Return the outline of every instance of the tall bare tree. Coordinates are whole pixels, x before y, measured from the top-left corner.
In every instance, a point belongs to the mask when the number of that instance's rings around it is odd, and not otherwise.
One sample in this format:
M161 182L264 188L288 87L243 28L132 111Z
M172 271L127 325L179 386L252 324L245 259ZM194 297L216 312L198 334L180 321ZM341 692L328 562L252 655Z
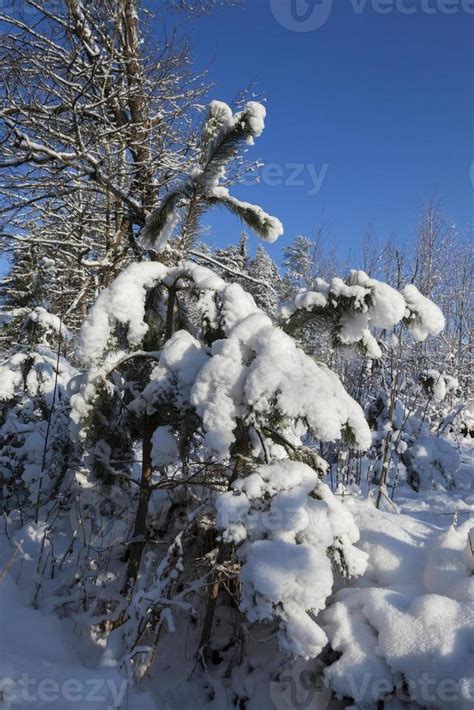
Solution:
M165 14L159 15L152 28L150 15L139 0L61 0L53 6L46 0L25 0L19 11L0 13L5 29L0 37L0 227L6 249L29 244L54 253L54 257L79 273L82 297L65 283L64 310L81 308L90 290L107 284L137 247L135 237L150 213L196 157L193 125L207 84L191 73L189 46L168 33ZM205 3L194 3L194 9L206 9ZM156 26L161 27L161 36L156 39Z

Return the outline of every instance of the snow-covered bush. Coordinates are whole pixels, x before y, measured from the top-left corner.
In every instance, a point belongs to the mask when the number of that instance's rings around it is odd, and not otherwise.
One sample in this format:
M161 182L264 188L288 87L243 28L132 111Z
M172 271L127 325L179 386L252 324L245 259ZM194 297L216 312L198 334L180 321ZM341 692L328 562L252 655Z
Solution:
M431 488L448 487L454 486L454 477L460 466L460 459L458 451L454 444L442 437L426 436L419 438L406 452L403 458L408 470L409 482L415 490L427 490Z
M151 668L160 635L174 632L183 616L203 619L197 653L205 668L212 654L217 600L240 608L238 629L229 630L226 647L239 643L242 657L247 624L264 623L275 629L281 654L308 659L317 657L330 642L334 650L343 652L351 630L339 616L344 597L339 593L334 619L320 623L329 597L348 580L365 575L368 553L358 547L359 531L349 507L321 480L328 472L325 452L344 443L346 459L358 462L366 449L376 461L374 480L385 497L391 465L417 489L450 484L457 452L445 438L431 436L425 415L397 396L400 370L368 410L373 436L360 405L347 392L336 372L306 353L297 338L315 326L333 349L355 347L359 355L378 361L387 350L386 330L405 329L416 343L440 332L445 322L439 309L410 285L399 291L361 271L352 271L347 279L315 280L312 290L301 291L277 310L277 291L255 292L264 311L240 284L271 280L274 267L263 251L236 276L242 283L229 283L201 264L208 257L194 250L202 211L212 205L224 206L242 218L261 238L273 242L282 232L281 223L258 207L229 196L225 169L263 129L265 110L251 101L237 114L224 104L212 102L202 130L200 155L195 168L148 216L140 241L156 251L127 266L98 296L81 327L76 355L83 371L77 373L60 354L69 335L60 320L38 305L27 313L25 331L34 343L8 357L0 367L0 398L4 412L0 436L4 493L8 500L21 495L35 513L35 536L41 539L40 563L51 579L36 582L35 603L41 589L53 590L54 603L82 623L89 623L105 649L104 662L122 662L129 675L140 679ZM456 386L455 380L428 370L417 382L438 405ZM44 505L62 491L57 507ZM340 691L334 667L328 675ZM385 597L375 590L372 604Z
M290 656L317 657L327 642L327 637L313 618L324 607L333 587L332 566L345 577L357 576L365 572L366 556L352 544L358 541L358 532L351 515L325 484L319 481L317 472L304 463L286 460L276 460L270 464L257 467L254 472L234 483L231 491L223 494L217 499L217 527L223 530L223 540L238 545L238 559L243 562L240 575L243 587L241 607L251 621L270 621L276 617L280 622L279 640L281 649Z
M387 466L386 485L394 491L397 486L407 483L416 491L438 488L445 489L456 485L455 475L461 463L456 443L440 431L433 431L430 427L430 421L426 415L431 399L423 396L423 391L412 379L404 383L395 399L391 411L389 399L384 391L380 390L376 398L367 408L367 415L370 425L374 432L372 447L368 455L372 463L372 480L377 481L381 474L385 451Z
M24 326L27 337L38 344L26 345L0 360L0 494L4 511L19 506L24 516L31 515L33 508L42 504L60 483L65 474L72 459L68 430L69 426L69 399L67 389L69 382L76 372L69 362L60 353L66 331L61 331L59 318L38 307L28 315ZM48 343L55 343L57 348L53 351Z
M437 404L443 402L448 395L455 392L458 387L458 383L457 379L451 376L433 369L430 369L423 372L419 375L419 379L423 386L428 396L434 400Z
M435 397L429 388L434 370L420 378L417 387L404 367L402 355L408 338L413 345L439 334L444 326L444 318L439 308L411 285L399 291L361 271L352 271L346 281L336 277L328 281L318 278L313 279L313 290L300 290L293 299L284 303L281 309L281 322L285 331L303 338L305 343L317 337L316 331L325 330L332 339L331 359L338 350L354 347L360 356L343 359L339 369L352 396L364 404L373 433L373 447L369 454L369 481L380 484L379 504L381 496L387 497L386 487L389 482L393 486L406 479L417 488L419 478L414 472L407 476L405 468L414 458L403 460L403 454L421 435L429 436L430 402ZM341 462L344 473L342 481L337 470L337 481L346 484L350 482L362 483L362 467L357 467L355 476L350 473L348 462L353 463L347 451L335 453L338 470ZM456 388L456 380L446 375L437 377L438 394L444 394ZM419 396L424 386L427 393L424 400ZM450 444L445 442L443 446L450 449Z
M363 353L377 359L383 353L371 330L392 328L403 321L417 340L440 331L444 319L435 305L411 289L408 297L358 270L346 279L316 280L317 291L300 293L282 309L280 328L258 308L252 296L236 283L228 284L211 271L189 260L176 262L177 247L188 250L197 236L199 212L218 198L239 214L259 235L271 241L281 232L279 223L254 206L236 202L220 184L226 163L234 157L238 142L261 134L264 112L251 103L235 116L225 105L213 103L204 125L201 167L152 214L144 230L144 239L163 251L179 226L181 236L163 259L131 264L100 294L81 329L78 352L86 371L76 382L71 400L73 431L85 448L89 462L109 485L126 486L135 475L134 456L141 445L141 478L134 504L136 510L124 581L123 592L133 599L150 531L158 525L162 534L175 528L173 510L185 506L202 554L215 562L207 570L213 576L238 574L242 586L240 607L250 621L278 621L282 651L309 658L322 650L327 638L314 620L333 588L333 568L346 577L363 573L365 557L353 546L359 537L350 515L317 477L327 468L314 446L343 440L355 454L371 446L372 436L360 406L348 395L336 373L303 352L292 335L311 320L328 325L338 345L357 345ZM204 656L209 651L215 600L209 596L200 646ZM150 513L151 502L157 492L166 493L169 509L161 503L155 521ZM193 566L184 555L180 577L193 588ZM290 571L288 560L299 560L295 574ZM190 544L183 533L179 545ZM282 583L293 575L293 584Z
M469 399L454 416L453 427L454 431L459 432L461 435L472 438L474 437L474 399Z

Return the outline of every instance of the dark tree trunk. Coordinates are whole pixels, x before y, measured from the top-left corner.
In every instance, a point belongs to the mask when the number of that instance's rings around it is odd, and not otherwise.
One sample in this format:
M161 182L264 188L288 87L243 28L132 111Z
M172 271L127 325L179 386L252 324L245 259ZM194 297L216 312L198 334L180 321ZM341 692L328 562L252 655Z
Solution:
M220 589L221 577L218 567L229 558L231 550L231 545L227 543L220 543L218 554L216 560L216 565L214 570L206 607L206 611L199 646L199 651L201 658L206 659L210 656L210 640L215 612Z
M129 593L137 578L140 565L146 541L148 508L151 494L152 472L153 471L151 454L152 450L152 437L154 430L154 425L153 418L146 416L144 422L143 437L142 470L140 490L132 541L129 548L129 554L124 591Z

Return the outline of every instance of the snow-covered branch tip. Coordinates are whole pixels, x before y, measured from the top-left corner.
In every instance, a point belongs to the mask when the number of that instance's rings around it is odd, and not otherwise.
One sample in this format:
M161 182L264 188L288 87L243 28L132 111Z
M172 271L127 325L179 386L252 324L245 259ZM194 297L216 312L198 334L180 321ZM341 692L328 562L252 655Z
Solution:
M369 277L363 270L352 271L346 281L336 277L327 282L322 279L316 279L314 290L302 290L290 301L283 304L281 314L284 329L288 332L293 332L302 326L310 323L312 318L324 320L333 332L335 345L358 345L368 357L375 359L382 357L382 351L370 328L388 330L403 322L407 327L415 341L420 342L431 336L439 335L445 326L445 319L439 307L420 293L415 286L410 285L398 291L385 283Z
M240 112L233 113L230 107L223 102L213 101L209 106L208 114L202 129L199 158L196 165L182 185L171 191L162 201L158 208L152 211L140 235L144 245L162 251L175 232L183 242L183 246L190 247L198 233L200 216L208 208L214 206L225 208L237 216L262 239L270 243L276 241L283 233L283 226L279 220L263 211L260 206L241 201L230 195L227 187L221 183L226 178L226 171L230 164L238 158L246 144L252 146L255 138L260 136L264 128L265 108L258 102L248 102Z

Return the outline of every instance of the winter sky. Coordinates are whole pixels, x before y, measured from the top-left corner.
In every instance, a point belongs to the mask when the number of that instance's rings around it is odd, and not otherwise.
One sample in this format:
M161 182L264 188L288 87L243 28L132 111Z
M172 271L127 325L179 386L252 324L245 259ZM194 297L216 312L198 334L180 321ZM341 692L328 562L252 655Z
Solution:
M441 196L445 210L464 232L472 222L473 190L470 169L473 158L473 52L474 2L466 0L303 0L244 0L240 8L218 7L212 15L189 23L185 30L191 34L196 68L209 67L210 78L216 82L211 97L230 102L242 88L252 84L258 95L267 97L267 128L250 154L268 163L260 185L240 187L236 193L240 198L260 203L266 211L274 212L285 224L285 236L269 250L278 259L283 245L300 233L311 235L323 209L332 229L332 239L344 257L353 249L351 262L358 258L361 235L369 221L374 223L378 236L384 240L393 229L402 243L413 236L421 201L435 192ZM211 217L213 242L235 241L239 230L234 218L217 213Z
M234 193L242 199L260 204L283 221L286 235L268 249L279 262L283 247L298 234L312 235L323 211L332 243L352 266L359 266L361 236L369 223L373 223L377 237L384 241L392 231L400 243L412 240L421 202L432 194L440 195L446 213L465 234L473 220L474 149L473 138L474 0L242 0L241 7L221 7L218 0L211 15L186 23L182 31L191 36L196 72L208 68L213 87L210 97L231 102L242 89L250 86L258 98L265 97L268 113L266 130L248 155L266 162L258 183L239 187ZM237 241L240 228L234 218L218 211L205 217L211 227L210 242L217 244ZM157 0L146 0L151 9ZM5 268L0 257L0 271Z

